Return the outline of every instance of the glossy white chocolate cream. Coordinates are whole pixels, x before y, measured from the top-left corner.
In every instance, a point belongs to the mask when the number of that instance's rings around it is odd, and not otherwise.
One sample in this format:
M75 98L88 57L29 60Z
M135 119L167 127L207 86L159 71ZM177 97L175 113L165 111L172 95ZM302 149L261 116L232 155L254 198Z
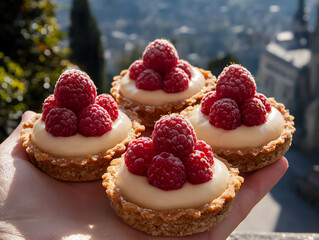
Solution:
M116 182L116 186L120 189L126 200L136 204L142 207L157 210L167 210L189 208L195 208L211 202L222 194L227 188L229 180L229 173L226 165L216 158L214 158L213 171L213 178L205 183L195 185L187 182L180 189L167 191L159 189L149 184L146 177L133 174L129 172L125 164L120 168Z
M129 71L122 77L120 84L120 91L123 96L140 104L156 106L183 100L187 99L199 92L205 85L205 78L203 74L196 68L192 67L193 73L191 80L189 83L189 87L185 90L181 92L177 93L167 93L160 89L161 90L150 91L139 89L135 86L135 81L129 78Z
M112 130L108 131L104 135L97 137L86 137L78 133L75 135L67 137L55 137L46 131L45 127L45 123L39 118L35 123L31 135L31 141L40 149L44 152L54 154L52 155L67 157L84 156L96 154L106 150L110 149L125 139L130 131L132 131L132 124L130 120L123 112L119 111L119 115L117 119L113 122L112 126Z
M214 147L234 149L252 147L259 147L264 145L268 143L273 140L277 139L281 134L284 128L284 119L282 115L276 108L272 107L271 112L267 114L267 119L266 123L256 126L251 127L243 125L233 130L225 130L221 128L217 128L209 123L209 116L204 115L201 111L198 105L187 117L192 124L195 130L198 139L204 140L208 144Z

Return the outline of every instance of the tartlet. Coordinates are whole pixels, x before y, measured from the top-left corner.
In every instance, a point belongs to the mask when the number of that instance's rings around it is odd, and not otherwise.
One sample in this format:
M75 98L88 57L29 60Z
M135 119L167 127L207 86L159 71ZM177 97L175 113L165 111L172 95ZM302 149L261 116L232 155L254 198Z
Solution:
M271 141L264 145L257 147L249 147L237 149L231 148L219 147L215 147L212 143L211 146L215 154L225 159L234 167L238 168L240 172L250 172L259 169L272 163L276 161L286 153L290 147L292 140L292 135L295 131L293 119L294 119L285 108L283 104L276 102L273 98L269 98L271 105L279 111L283 115L284 121L284 128L282 132L279 137ZM189 116L195 109L200 107L200 105L199 105L189 107L180 113L187 118L189 118ZM196 126L194 126L195 130L196 132ZM198 136L200 139L202 137Z
M172 114L164 116L156 123L152 139L143 137L135 140L128 146L127 152L117 159L113 160L107 171L103 176L103 185L110 200L111 205L120 218L127 224L140 231L156 236L183 236L205 231L214 227L227 215L237 192L244 179L238 175L238 170L219 157L213 156L211 149L205 142L195 140L191 146L177 140L166 146L166 140L159 136L169 128L171 133L176 135L178 139L187 138L189 144L195 135L186 133L189 129L193 130L188 121L180 115ZM186 154L179 151L180 144L185 151L192 151Z
M187 107L193 105L197 104L203 98L204 94L214 89L215 85L216 78L208 71L191 66L187 63L186 64L188 65L193 69L189 71L191 72L197 71L197 75L200 74L204 77L205 81L202 85L202 87L192 94L188 96L181 99L171 98L163 103L150 103L142 98L141 100L137 101L130 96L126 96L121 88L121 81L126 77L130 75L130 70L132 67L129 69L121 71L120 75L114 77L114 80L112 84L111 94L112 94L120 106L124 107L125 109L129 109L137 113L142 122L146 126L153 127L155 122L163 115L170 113L178 113ZM168 41L161 39L162 40L157 40L149 44L149 45L145 50L143 56L143 60L138 60L134 62L131 66L132 66L137 62L145 62L144 56L146 55L150 45L151 45L157 42L164 42L164 44L169 44L176 56L176 59L178 59L177 53L173 45L171 45ZM161 91L164 93L166 93L157 87L156 89L149 90L150 94ZM181 92L169 92L169 95L176 96L186 90L182 90ZM189 73L190 82L194 81L193 78L194 74ZM164 80L166 72L161 72L162 77ZM136 81L136 80L129 77L130 81ZM150 95L155 99L158 97ZM129 93L134 92L132 91L128 91ZM180 60L185 63L186 61ZM147 68L153 68L151 66ZM134 89L135 91L139 89Z
M57 179L67 181L87 181L99 179L106 170L109 164L111 159L121 156L129 142L138 137L145 128L141 123L135 113L129 110L120 110L116 102L110 95L106 94L97 95L95 86L93 82L86 73L75 69L71 69L62 73L56 85L54 93L45 99L41 114L37 114L29 121L24 123L20 138L31 162L45 173L50 176Z
M236 193L244 179L238 175L238 169L234 168L229 168L230 177L231 179L225 192L216 199L208 203L196 208L192 208L169 210L164 210L160 211L142 207L134 203L127 201L121 191L116 185L117 174L120 168L124 163L123 157L113 160L108 168L108 172L103 175L103 185L107 190L107 194L110 200L112 207L123 221L129 225L143 232L156 236L183 236L205 231L210 229L217 225L228 213L233 202Z
M135 114L126 110L126 113L130 118L132 122L132 129L124 140L118 143L113 147L99 153L83 156L70 157L56 156L56 155L44 152L35 144L31 140L32 129L36 121L41 118L41 113L34 116L30 121L23 123L23 130L22 128L20 139L28 154L30 161L38 168L48 175L56 179L67 181L88 181L100 179L103 174L104 174L112 159L118 158L121 154L125 152L126 147L130 142L136 138L144 131L145 127L139 123L140 121Z
M206 95L199 105L189 107L182 111L181 115L185 116L193 125L198 138L206 141L212 148L215 154L225 159L234 167L238 168L240 172L250 172L259 169L272 163L284 155L291 145L292 139L292 135L295 131L293 118L285 108L283 104L276 102L274 98L267 98L263 95L256 92L255 82L252 76L247 69L237 64L233 64L225 68L218 78L216 90ZM231 88L237 88L241 91L234 90Z

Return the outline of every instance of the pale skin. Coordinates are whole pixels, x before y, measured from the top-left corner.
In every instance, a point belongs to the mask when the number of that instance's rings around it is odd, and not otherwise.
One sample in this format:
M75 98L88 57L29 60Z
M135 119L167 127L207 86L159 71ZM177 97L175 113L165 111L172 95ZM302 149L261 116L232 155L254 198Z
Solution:
M40 239L141 239L150 239L155 238L138 231L121 222L110 206L105 190L102 186L100 181L78 183L64 182L52 179L36 168L28 161L28 157L19 139L21 128L21 123L15 130L0 146L0 239L6 240L27 239L35 240ZM283 157L274 163L260 170L245 175L245 182L238 193L229 215L213 230L187 237L184 239L226 239L231 233L245 218L256 204L265 196L284 174L288 167L288 161ZM28 111L23 116L22 122L28 120L36 113ZM161 239L176 239L167 237Z

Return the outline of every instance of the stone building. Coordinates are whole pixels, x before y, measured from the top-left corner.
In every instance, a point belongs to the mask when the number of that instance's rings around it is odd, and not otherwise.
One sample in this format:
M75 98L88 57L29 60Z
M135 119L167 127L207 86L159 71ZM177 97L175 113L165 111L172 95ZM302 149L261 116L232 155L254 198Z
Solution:
M273 96L278 102L282 102L296 118L295 121L297 130L294 136L294 144L306 150L313 151L319 151L319 3L317 3L317 19L316 26L314 31L310 31L308 26L307 17L305 11L304 0L299 0L299 5L293 20L291 30L283 32L276 35L275 39L268 44L260 59L257 81L259 90L269 96Z

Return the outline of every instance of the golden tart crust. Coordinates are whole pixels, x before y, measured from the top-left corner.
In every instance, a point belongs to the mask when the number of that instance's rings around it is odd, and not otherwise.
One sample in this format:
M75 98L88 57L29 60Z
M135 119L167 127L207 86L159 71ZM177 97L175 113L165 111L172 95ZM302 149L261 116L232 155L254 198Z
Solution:
M115 159L111 162L107 172L103 176L103 185L110 200L111 205L121 219L127 224L140 231L145 232L154 236L183 236L205 231L210 229L215 226L227 215L229 211L236 193L239 189L244 180L243 178L238 175L238 169L230 167L229 163L223 161L229 169L230 179L226 190L216 199L209 203L203 205L197 208L192 208L169 210L155 210L144 208L126 200L120 189L116 185L117 176L120 168L124 163L123 155L121 158Z
M90 181L100 179L105 172L112 159L117 158L125 151L127 145L133 140L138 137L145 128L144 126L140 124L140 121L132 111L124 110L125 114L132 120L132 130L124 140L112 148L103 152L92 155L77 157L61 157L46 153L40 150L31 140L32 129L34 124L41 116L41 114L36 114L30 121L23 123L23 128L21 132L20 139L28 154L31 162L45 173L50 176L57 179L67 181Z
M160 117L169 113L178 113L187 107L193 105L198 104L205 94L206 93L215 89L216 78L210 73L212 72L197 68L205 77L205 85L201 91L186 100L178 101L171 103L161 105L157 106L147 105L141 104L123 96L120 91L120 84L121 78L129 71L124 69L119 75L114 77L114 80L112 84L111 93L114 97L120 106L124 107L125 109L129 109L137 113L139 117L142 121L142 124L146 126L153 127L155 123Z
M295 118L290 115L288 110L286 110L283 104L276 102L274 98L268 98L272 106L276 108L283 115L284 121L284 128L280 136L276 139L262 146L258 147L237 149L233 149L219 148L211 146L215 154L227 160L234 167L238 168L240 172L250 172L259 169L268 165L274 162L284 155L288 150L291 144L292 140L292 135L295 131L293 119ZM190 107L181 112L181 115L187 117L194 107Z

